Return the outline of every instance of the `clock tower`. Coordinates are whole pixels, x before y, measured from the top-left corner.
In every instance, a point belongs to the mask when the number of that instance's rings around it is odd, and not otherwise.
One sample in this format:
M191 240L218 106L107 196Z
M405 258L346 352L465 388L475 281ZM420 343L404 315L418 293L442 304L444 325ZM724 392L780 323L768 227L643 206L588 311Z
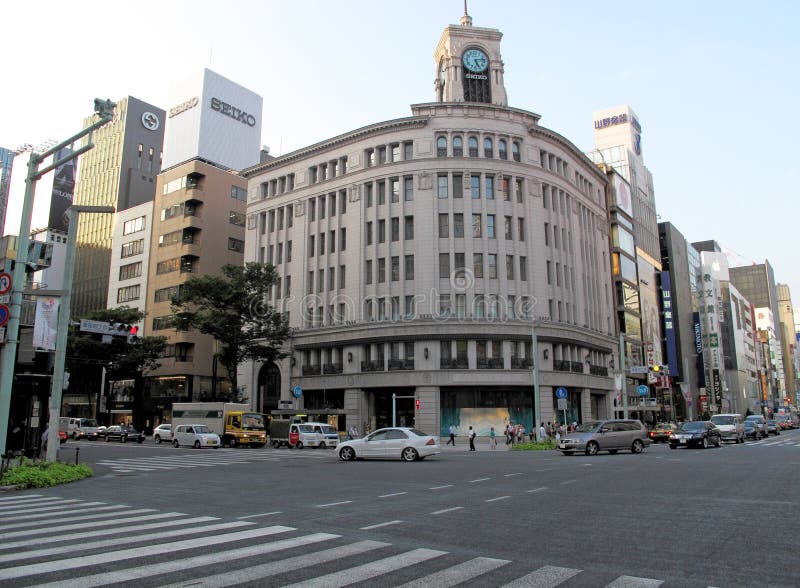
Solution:
M504 83L504 69L500 51L500 42L503 36L499 30L472 26L472 19L467 13L465 4L465 11L460 21L460 25L450 25L443 32L434 54L436 69L435 91L437 102L469 102L493 104L507 106L507 99Z

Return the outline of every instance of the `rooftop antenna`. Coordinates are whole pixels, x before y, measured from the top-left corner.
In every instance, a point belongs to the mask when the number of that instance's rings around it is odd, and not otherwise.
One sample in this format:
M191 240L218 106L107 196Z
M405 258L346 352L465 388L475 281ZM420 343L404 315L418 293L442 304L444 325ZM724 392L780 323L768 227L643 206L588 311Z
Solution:
M461 26L470 27L472 26L472 18L468 15L467 6L467 0L464 0L464 15L461 17L460 22Z

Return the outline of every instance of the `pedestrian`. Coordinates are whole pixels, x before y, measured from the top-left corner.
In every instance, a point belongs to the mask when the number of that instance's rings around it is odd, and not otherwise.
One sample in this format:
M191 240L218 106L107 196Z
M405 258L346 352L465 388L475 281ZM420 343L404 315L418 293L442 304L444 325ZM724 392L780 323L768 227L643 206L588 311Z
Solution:
M451 443L454 447L455 445L455 431L456 431L454 426L451 422L449 429L449 439L446 445L450 445Z
M506 441L506 445L513 445L513 427L511 422L509 422L509 423L505 430Z
M476 435L476 434L472 426L470 426L468 435L469 441L470 451L476 451L475 447L474 442Z
M42 457L46 457L48 439L49 437L49 425L47 425L43 433L42 433L40 449L41 455Z
M539 429L539 442L543 442L545 441L547 436L545 428L544 422L541 422Z
M492 428L491 426L489 435L490 439L490 449L494 450L496 447L496 434L493 426Z

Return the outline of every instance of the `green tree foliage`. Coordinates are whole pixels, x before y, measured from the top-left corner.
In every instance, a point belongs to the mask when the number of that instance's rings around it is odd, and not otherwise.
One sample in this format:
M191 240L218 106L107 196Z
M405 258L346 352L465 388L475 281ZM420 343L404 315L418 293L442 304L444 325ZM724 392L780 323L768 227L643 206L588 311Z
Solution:
M238 390L237 367L245 360L268 362L276 360L287 355L281 348L289 335L289 327L284 317L267 303L269 290L276 282L277 274L272 265L251 262L241 266L229 264L222 267L222 275L193 276L182 285L179 295L172 299L173 323L180 330L195 329L216 339L221 347L218 356L220 363L226 368L232 391Z

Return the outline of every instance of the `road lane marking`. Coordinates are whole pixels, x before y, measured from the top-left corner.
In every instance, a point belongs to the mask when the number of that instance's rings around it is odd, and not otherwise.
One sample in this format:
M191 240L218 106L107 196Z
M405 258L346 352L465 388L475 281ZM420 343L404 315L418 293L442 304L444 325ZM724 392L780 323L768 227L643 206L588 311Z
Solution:
M537 488L525 491L528 493L533 493L545 490L548 488L546 487L541 487Z
M457 507L453 507L441 510L435 511L431 513L433 515L437 515L462 509L465 507L457 506Z
M47 512L48 514L39 516L48 517L51 513L55 514L59 511L67 511L78 506L88 507L104 505L107 503L101 502L84 502L79 505L74 503L81 503L81 500L74 499L62 501L60 504L34 505L28 506L24 508L15 507L15 510L6 510L0 513L4 516L28 513L38 513ZM33 518L33 514L32 516L24 518Z
M317 508L323 508L333 506L348 504L353 502L350 500L345 500L347 501L343 501L331 503L316 505Z
M661 585L664 581L652 579L627 576L621 576L606 586L606 588L656 588Z
M397 493L393 493L377 496L380 498L384 498L398 496L403 495L409 493L407 492L395 492Z
M41 499L44 497L41 495L33 494L31 495L0 497L0 503L14 502L23 501L28 501L31 499ZM45 498L48 499L54 499L52 498Z
M447 554L447 552L429 549L421 548L337 572L310 579L284 588L315 588L322 586L329 588L337 588L350 585L427 561Z
M70 517L50 522L52 523L61 523L111 517L116 517L103 521L85 522L72 525L64 525L52 526L36 529L27 529L23 531L5 532L9 529L29 527L30 523L19 523L0 526L0 530L4 531L2 535L4 539L13 537L34 535L60 531L116 525L121 523L145 520L167 518L186 515L182 513L170 512L172 513L148 514L157 512L153 509L136 509L127 511ZM129 515L141 515L144 514L149 515L133 517ZM38 522L34 524L48 524L45 522ZM120 515L126 517L119 520Z
M74 510L66 510L55 513L43 513L31 515L26 515L16 516L14 520L27 519L48 519L49 522L61 522L85 519L88 515L84 514L74 517L70 517L67 515L78 515L87 512L85 508ZM105 511L126 509L131 508L125 505L115 505L113 506L103 506L92 509L92 513L102 512L105 514L97 516L113 516L117 514L130 514L128 513L114 513L110 514ZM0 530L35 524L44 524L37 521L25 523L18 523L7 525L0 525ZM145 509L138 512L146 512L144 511L154 512L154 509Z
M487 477L488 478L482 478L469 481L468 483L475 483L485 481L492 479Z
M508 473L510 474L505 474L504 477L511 477L515 476L522 475L522 473Z
M400 520L392 520L394 521L389 521L372 525L361 527L360 530L370 530L378 528L392 525L404 522Z
M552 566L544 566L503 586L502 588L554 588L565 581L581 572L581 570L575 569Z
M282 514L282 511L274 511L270 512L256 514L236 517L238 520L244 519L262 517L270 516L278 514Z
M490 499L485 500L485 502L489 503L490 502L494 502L507 499L511 497L509 496L500 496L502 497L498 497Z
M433 487L429 488L429 490L435 490L453 487L452 483L447 485L445 485Z
M401 585L399 588L427 588L434 585L438 588L449 588L460 584L508 564L511 561L499 559L483 557L478 557L473 559Z

